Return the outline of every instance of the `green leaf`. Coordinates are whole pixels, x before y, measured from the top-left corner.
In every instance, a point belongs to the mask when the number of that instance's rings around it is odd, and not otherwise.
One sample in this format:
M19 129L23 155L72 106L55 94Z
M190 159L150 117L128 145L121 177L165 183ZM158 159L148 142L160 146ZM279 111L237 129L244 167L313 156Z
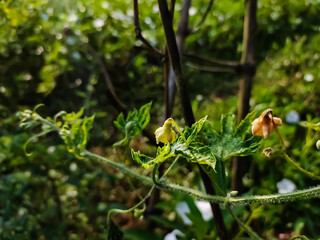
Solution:
M120 113L118 116L116 121L114 121L114 125L120 130L124 132L125 132L126 121L125 121L123 113Z
M233 114L228 114L222 117L221 121L222 125L221 129L221 133L219 134L207 123L204 133L208 140L212 153L217 157L223 160L226 160L233 156L245 156L250 155L254 152L259 148L260 144L261 137L255 137L250 134L251 128L251 123L254 117L252 112L246 116L246 117L239 125L236 129L235 125L236 119Z
M135 161L143 167L147 169L153 166L154 164L163 162L167 159L176 155L173 153L171 153L171 149L170 145L168 145L163 147L158 147L157 151L157 155L156 158L153 158L140 153L140 151L136 152L132 149L131 151L132 157Z
M141 128L144 129L146 127L150 120L150 113L149 113L151 108L152 102L150 102L142 106L139 110L138 117Z
M59 133L62 138L68 147L68 151L75 153L79 158L81 153L85 149L89 136L88 132L92 127L92 125L94 120L94 116L89 117L81 118L83 114L83 109L82 109L77 113L73 113L65 114L63 117L64 123Z
M195 141L196 137L201 130L203 126L203 125L206 121L207 117L206 115L205 117L201 119L195 123L193 124L191 128L186 127L186 129L184 131L185 136L187 140L187 145L188 145L193 141Z
M178 156L179 155L185 158L188 162L197 163L203 165L207 165L211 167L213 169L215 169L216 162L216 158L215 157L212 153L210 148L207 146L199 142L189 145L182 143L177 142L173 144L172 143L171 152L175 154L174 155Z
M110 221L106 230L106 239L109 240L122 240L123 238L123 233L120 229L119 226L117 226L110 218L109 222Z
M214 169L215 168L216 160L215 156L211 153L211 149L209 147L199 143L192 145L187 145L184 143L175 142L173 144L162 147L163 148L158 147L157 154L156 158L153 158L140 153L141 152L134 152L132 149L132 158L145 168L151 168L154 164L163 162L169 158L173 157L180 156L184 157L189 162L207 165Z
M116 147L128 144L131 140L134 137L141 134L143 129L146 127L150 120L150 113L149 113L152 103L153 102L151 102L142 106L139 110L139 111L135 109L134 110L129 112L127 117L125 121L123 113L120 113L116 121L114 121L115 126L121 131L125 134L125 138L119 141L112 146Z
M310 128L316 131L320 131L320 122L316 123L311 123L306 121L302 121L298 124L300 125L307 128Z
M193 124L191 128L185 128L184 133L187 138L187 142L184 141L181 135L178 140L171 144L167 145L163 147L158 147L157 152L156 158L152 158L140 153L141 152L134 152L132 149L132 158L145 168L151 168L154 164L163 162L169 158L179 156L184 157L187 161L204 165L208 165L213 169L215 169L216 162L216 158L212 153L210 148L202 143L195 141L198 134L201 130L205 122L207 117L204 117L194 124Z
M140 151L136 152L132 149L131 152L132 157L137 163L141 165L145 168L150 168L154 163L155 159L153 158L140 153Z

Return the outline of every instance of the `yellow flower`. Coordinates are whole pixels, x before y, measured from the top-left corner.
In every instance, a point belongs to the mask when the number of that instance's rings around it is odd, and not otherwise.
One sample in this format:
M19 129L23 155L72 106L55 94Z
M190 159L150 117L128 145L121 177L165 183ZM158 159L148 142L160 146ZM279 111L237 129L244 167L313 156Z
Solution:
M170 118L165 121L163 126L156 129L155 134L157 145L159 142L159 141L163 143L171 143L175 141L176 139L176 134L173 130L172 128L172 124L175 124L174 120L171 118Z
M267 109L257 118L252 122L252 134L258 136L264 136L264 138L267 138L270 134L270 133L274 131L277 126L281 126L282 125L282 121L280 118L274 117L273 118L272 111L274 110L270 109Z

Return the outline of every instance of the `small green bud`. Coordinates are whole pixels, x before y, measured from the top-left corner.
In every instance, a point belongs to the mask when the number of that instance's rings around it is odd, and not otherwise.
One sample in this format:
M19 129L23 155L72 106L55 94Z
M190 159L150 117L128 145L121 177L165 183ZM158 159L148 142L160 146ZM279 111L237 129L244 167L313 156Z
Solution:
M134 209L134 217L138 219L142 217L145 209Z
M133 130L135 126L135 122L134 121L130 121L126 124L125 129L127 133L128 133Z
M232 191L227 194L228 197L233 197L237 196L238 192L239 191Z
M320 139L316 142L316 146L319 151L320 149Z

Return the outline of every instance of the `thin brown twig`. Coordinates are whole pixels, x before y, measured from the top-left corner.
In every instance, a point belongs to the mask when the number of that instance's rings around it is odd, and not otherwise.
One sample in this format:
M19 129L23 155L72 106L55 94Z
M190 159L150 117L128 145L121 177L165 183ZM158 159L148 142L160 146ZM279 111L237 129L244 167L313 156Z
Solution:
M126 111L126 107L117 96L110 76L107 70L106 66L104 62L95 49L88 44L86 44L89 52L93 57L99 66L102 73L104 77L106 83L108 87L108 89L110 93L111 99L117 107L118 110L119 108L119 111L124 112Z
M134 0L133 2L134 14L134 18L135 32L136 38L140 40L148 49L156 55L161 58L164 56L162 52L154 47L143 37L141 28L140 26L139 15L138 0Z
M213 4L214 0L210 0L205 12L202 16L201 20L195 25L193 29L194 31L198 29L199 29L199 27L203 24L211 9Z
M235 68L219 67L213 67L200 65L189 62L187 62L186 65L192 68L194 68L198 70L209 72L223 72L236 73Z
M185 57L195 59L197 60L209 62L222 65L233 67L237 67L241 64L240 63L239 61L219 60L221 59L210 58L202 56L199 56L195 54L190 53L186 53L182 55Z

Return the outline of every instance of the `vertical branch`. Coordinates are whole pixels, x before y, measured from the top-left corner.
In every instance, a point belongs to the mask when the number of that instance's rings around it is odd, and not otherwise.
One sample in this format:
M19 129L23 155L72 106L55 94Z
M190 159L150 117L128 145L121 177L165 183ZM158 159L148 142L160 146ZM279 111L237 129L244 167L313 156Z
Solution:
M203 24L210 11L213 4L214 0L210 0L205 12L202 17L200 21L195 25L194 30L196 30L201 26L199 25Z
M164 70L164 84L165 88L164 91L165 97L164 95L165 103L165 108L164 121L171 116L173 103L174 102L170 101L170 92L169 83L171 68L170 69L169 55L167 43L166 42L165 51L165 58L163 72ZM175 5L175 0L172 0L170 4L170 8L171 24L173 24L174 13ZM175 85L173 81L173 86L175 89ZM175 90L173 90L173 91L175 95Z
M179 51L174 31L173 30L172 21L170 21L170 14L166 0L158 0L158 3L163 26L167 43L172 68L174 75L175 81L180 99L185 120L187 125L191 126L195 121L193 114L185 80L183 76L181 64ZM218 230L219 238L223 240L228 239L226 235L226 230L219 205L215 204L211 204L212 209L214 217ZM215 192L210 179L207 174L203 171L199 165L198 165L201 175L203 181L207 192L212 194L216 193ZM185 17L188 17L188 13L186 13ZM186 0L187 2L190 0ZM181 28L180 31L181 34Z
M188 34L188 29L189 11L191 3L191 0L185 0L181 11L177 34L176 38L177 46L179 51L179 55L180 59L181 59L184 47L185 40ZM169 116L171 115L173 108L176 91L175 76L174 71L171 67L169 72L168 91L168 109L167 111Z
M255 73L255 62L254 58L255 34L257 26L256 14L257 8L257 0L245 0L245 16L244 20L243 41L243 46L241 59L241 63L242 69L239 88L239 94L238 117L238 121L240 121L248 114L250 106L249 105L250 96L251 96L252 79ZM245 173L249 170L250 166L250 162L248 158L244 159L241 159L241 166L239 163L240 159L239 157L234 159L233 163L233 167L231 188L238 190L241 194L244 190L242 183L242 178Z
M252 79L255 73L254 46L255 48L255 34L257 26L256 14L257 6L257 0L245 0L245 15L244 24L243 41L243 45L241 61L242 66L244 67L241 79L240 78L239 100L240 98L239 105L238 120L242 120L246 116L249 111L249 103L251 92Z
M180 56L175 35L172 24L170 14L166 0L158 0L158 3L162 21L164 29L167 42L168 50L175 79L176 84L182 107L183 112L187 125L191 126L195 121L191 106L189 95L187 90L187 86L183 77L181 64L180 60Z

